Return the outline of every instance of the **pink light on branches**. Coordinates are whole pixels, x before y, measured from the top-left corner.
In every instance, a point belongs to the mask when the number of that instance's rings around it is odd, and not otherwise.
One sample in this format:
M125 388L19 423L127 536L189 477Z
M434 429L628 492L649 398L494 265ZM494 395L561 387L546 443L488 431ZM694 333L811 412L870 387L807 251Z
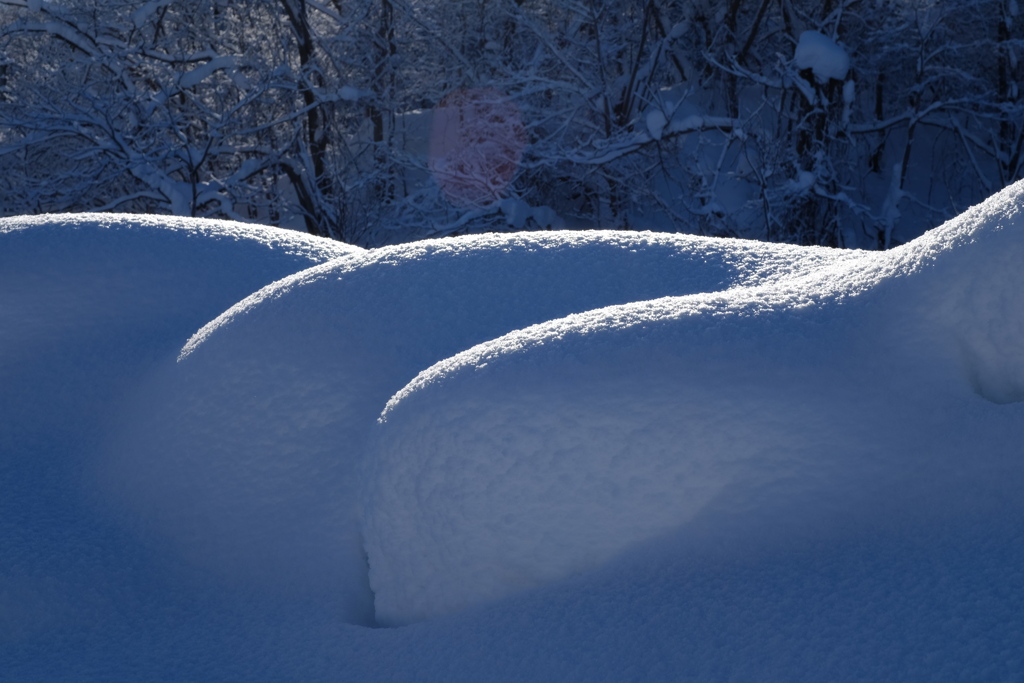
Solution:
M430 149L430 168L439 187L452 204L463 208L486 206L500 199L515 176L526 143L527 135L518 108L503 93L491 88L454 91L445 96L434 112Z

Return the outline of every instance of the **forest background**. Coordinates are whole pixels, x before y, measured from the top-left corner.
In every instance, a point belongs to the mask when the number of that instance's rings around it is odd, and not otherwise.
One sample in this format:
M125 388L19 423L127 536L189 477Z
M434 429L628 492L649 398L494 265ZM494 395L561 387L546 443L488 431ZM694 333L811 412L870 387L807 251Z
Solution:
M438 236L490 231L571 228L649 229L878 250L906 242L1024 175L1024 103L1021 96L1023 32L1015 0L193 0L0 0L0 215L72 211L117 211L229 218L294 228L368 247Z

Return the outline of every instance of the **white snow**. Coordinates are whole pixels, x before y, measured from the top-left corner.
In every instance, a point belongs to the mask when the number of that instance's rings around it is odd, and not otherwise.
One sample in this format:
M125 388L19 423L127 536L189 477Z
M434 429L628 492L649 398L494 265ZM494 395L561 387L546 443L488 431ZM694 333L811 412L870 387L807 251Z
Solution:
M843 105L842 122L844 126L849 124L849 121L852 107L856 100L856 86L855 81L851 78L844 83L843 90Z
M652 108L647 113L645 117L645 121L649 135L654 140L660 140L668 120L664 112L657 108Z
M364 91L360 90L351 86L346 85L341 87L338 91L337 95L340 100L348 102L356 102L368 94Z
M196 87L205 80L218 71L225 70L232 72L237 68L241 60L238 56L232 55L223 55L215 57L183 74L180 78L178 85L182 88L187 89Z
M819 83L825 83L831 79L843 81L849 72L850 64L850 57L844 48L837 44L830 38L816 31L811 30L801 33L795 53L794 60L799 71L811 69Z
M1015 185L910 244L882 253L814 249L658 233L558 232L482 235L364 251L290 232L194 219L97 215L0 220L0 658L11 680L596 681L835 680L1020 680L1024 674L1024 466L1020 446L1024 432L1024 184Z
M437 616L594 568L638 544L671 532L684 533L690 522L753 516L784 529L796 513L870 516L865 500L913 489L927 462L930 486L949 486L960 476L992 477L1021 453L1021 411L1009 411L972 436L970 450L963 451L964 424L950 416L977 410L978 394L997 403L1024 401L1024 232L1015 223L1022 187L967 214L903 248L844 262L751 288L630 303L554 320L482 344L428 368L393 398L384 414L367 511L366 541L379 620L399 624ZM896 423L866 428L879 413Z
M534 323L616 303L723 288L808 269L849 256L828 250L702 240L693 236L604 232L559 232L433 240L375 250L305 271L261 290L206 326L186 345L179 363L153 380L133 401L138 407L127 412L126 427L108 465L118 493L136 514L151 520L195 562L236 580L243 576L268 589L297 584L324 602L337 601L339 614L358 624L372 620L365 556L356 516L357 478L367 446L365 438L388 399L423 368L471 346ZM179 510L181 500L188 498L189 510Z
M95 667L122 666L113 679L132 680L130 657L116 641L154 635L145 623L157 617L145 607L158 600L161 625L188 604L187 599L163 614L169 603L158 599L175 559L162 552L163 540L132 535L130 518L109 516L92 472L104 458L117 413L149 372L174 358L189 336L215 315L251 291L300 269L362 250L292 232L222 221L103 214L0 219L0 546L0 676L9 680L64 680L105 677Z

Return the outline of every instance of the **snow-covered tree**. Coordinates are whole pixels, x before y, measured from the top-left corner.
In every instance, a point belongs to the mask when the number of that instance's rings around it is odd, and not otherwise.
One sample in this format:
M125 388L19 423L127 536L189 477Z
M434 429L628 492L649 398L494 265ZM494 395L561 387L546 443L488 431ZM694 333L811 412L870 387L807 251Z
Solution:
M1016 0L727 0L578 0L556 3L549 0L197 0L0 0L0 208L6 214L58 210L134 210L248 219L291 226L368 246L473 231L563 227L650 228L803 243L884 248L904 241L1024 174L1024 107L1020 93L1022 36Z

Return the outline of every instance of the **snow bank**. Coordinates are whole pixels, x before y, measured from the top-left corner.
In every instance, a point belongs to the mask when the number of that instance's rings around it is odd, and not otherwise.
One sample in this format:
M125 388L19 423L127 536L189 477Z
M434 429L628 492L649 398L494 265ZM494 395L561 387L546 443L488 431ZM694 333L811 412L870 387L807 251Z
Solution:
M0 447L6 452L21 452L45 431L55 429L54 420L80 420L99 416L99 406L118 382L135 377L145 365L177 349L197 328L252 290L298 270L357 250L343 245L290 232L220 221L103 214L92 216L48 216L0 219L0 376L5 387ZM28 390L45 382L51 391Z
M181 346L201 325L259 287L311 265L362 250L296 233L229 222L161 217L100 214L0 218L0 548L0 644L13 635L82 630L109 612L105 590L122 591L135 579L126 575L139 565L139 541L125 539L114 518L98 508L90 481L116 413L137 382L160 363L173 362Z
M95 216L0 221L0 658L11 680L595 681L762 680L1020 680L1024 674L1024 572L1022 416L1020 187L1014 187L910 245L886 254L836 252L677 236L609 233L484 236L365 252L291 233L186 219ZM365 526L381 620L396 624L477 606L407 628L373 629L349 625L369 618L367 579L352 517L357 488L367 500ZM289 272L202 328L177 356L188 335L241 297ZM362 488L354 474L367 453L375 458Z
M851 256L842 252L654 233L578 232L479 236L429 241L380 249L306 270L257 292L202 329L185 347L181 360L132 400L139 408L127 412L121 441L112 450L113 485L129 506L197 563L236 578L246 577L267 586L290 586L337 606L337 612L356 624L373 620L363 544L356 519L357 482L368 434L388 399L423 368L471 346L527 325L610 304L744 285L807 270Z
M868 253L755 287L624 304L573 315L510 333L439 362L395 395L381 419L365 506L365 537L378 620L397 625L442 615L593 569L643 544L674 536L747 528L779 538L846 525L929 524L999 502L1020 518L1019 488L1024 482L1020 445L1024 432L1024 358L1020 341L1024 336L1024 222L1020 213L1024 184L1019 184L904 247L885 253Z

